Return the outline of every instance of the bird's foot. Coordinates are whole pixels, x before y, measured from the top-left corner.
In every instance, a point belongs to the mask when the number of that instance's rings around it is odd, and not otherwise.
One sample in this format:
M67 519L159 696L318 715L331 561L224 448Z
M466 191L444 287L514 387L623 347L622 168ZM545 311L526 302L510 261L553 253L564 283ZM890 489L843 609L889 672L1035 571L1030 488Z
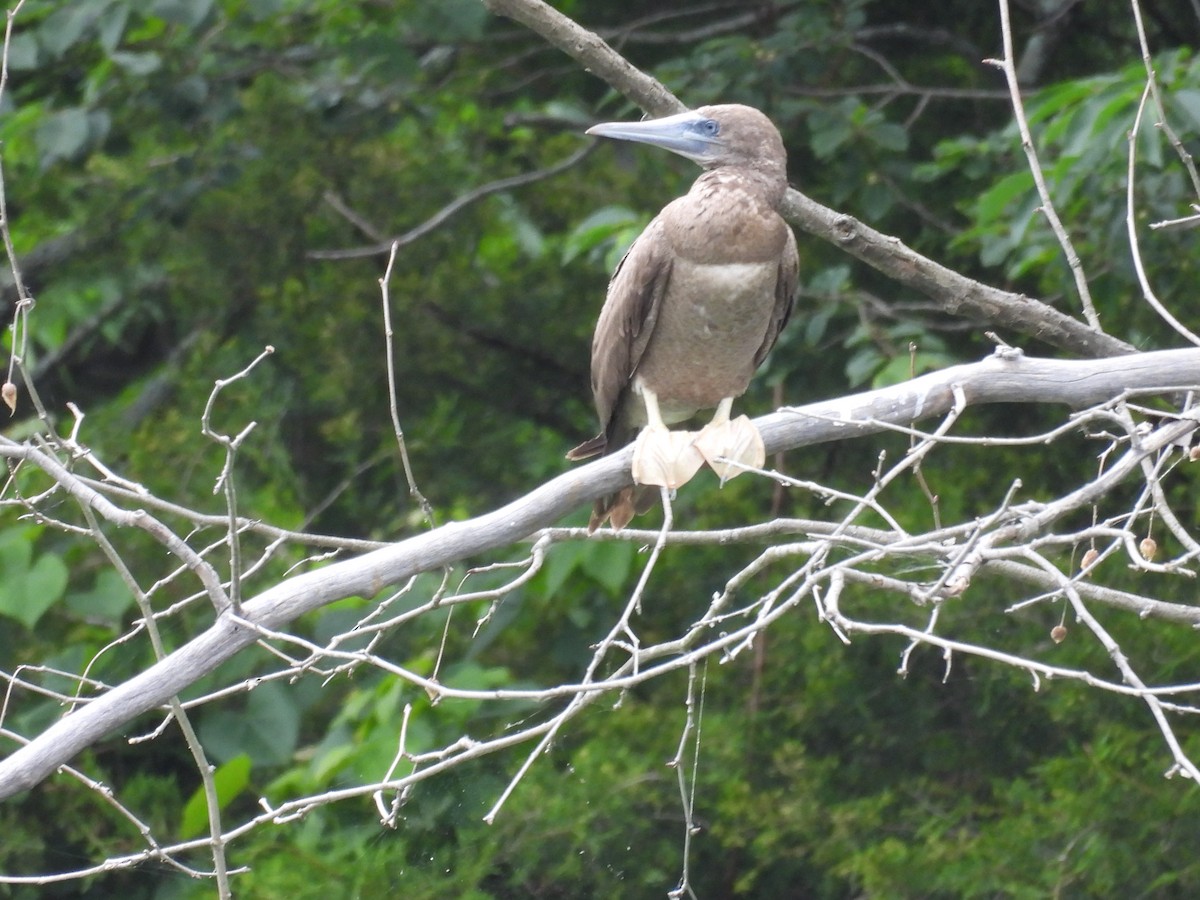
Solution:
M693 446L719 477L722 485L728 480L743 472L742 466L761 468L765 462L765 447L760 433L747 416L743 415L725 422L713 422L704 427L694 439ZM723 458L729 462L718 461L718 457Z
M636 441L632 465L632 474L636 484L666 487L673 490L688 482L705 461L693 444L696 434L692 432L675 432L664 428L646 427L640 433Z

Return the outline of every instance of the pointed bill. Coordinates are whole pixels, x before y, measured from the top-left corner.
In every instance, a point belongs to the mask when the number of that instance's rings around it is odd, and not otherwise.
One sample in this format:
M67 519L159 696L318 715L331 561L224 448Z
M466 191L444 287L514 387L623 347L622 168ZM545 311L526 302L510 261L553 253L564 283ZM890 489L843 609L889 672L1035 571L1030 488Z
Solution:
M586 134L621 140L643 143L665 149L690 159L702 165L713 158L725 145L719 134L719 126L711 119L697 112L686 112L668 117L637 122L616 122L599 124L587 129Z

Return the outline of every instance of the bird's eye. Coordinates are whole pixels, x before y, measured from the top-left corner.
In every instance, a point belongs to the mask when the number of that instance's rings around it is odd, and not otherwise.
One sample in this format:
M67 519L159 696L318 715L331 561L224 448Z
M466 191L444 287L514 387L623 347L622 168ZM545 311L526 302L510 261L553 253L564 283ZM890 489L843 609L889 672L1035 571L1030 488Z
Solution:
M699 124L703 133L710 137L714 137L718 135L720 131L720 125L716 120L708 119Z

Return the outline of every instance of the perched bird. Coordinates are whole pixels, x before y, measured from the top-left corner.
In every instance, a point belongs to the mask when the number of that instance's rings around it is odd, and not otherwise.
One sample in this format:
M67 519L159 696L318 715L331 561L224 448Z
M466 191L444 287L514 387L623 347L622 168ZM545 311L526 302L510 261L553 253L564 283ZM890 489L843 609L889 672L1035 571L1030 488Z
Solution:
M758 467L766 460L762 437L746 417L729 418L733 400L742 394L776 341L792 310L799 265L794 235L777 211L787 190L785 150L778 130L761 111L742 105L714 105L656 120L595 125L588 134L655 145L691 159L704 169L687 194L669 203L632 244L612 277L592 341L591 384L602 431L567 454L573 460L614 452L637 438L632 470L636 484L674 488L688 481L706 460L724 481L742 470L716 461L718 457ZM628 487L596 502L589 527L592 531L608 519L617 530L652 505L657 492ZM710 423L699 432L670 432L668 427L712 407L717 409Z

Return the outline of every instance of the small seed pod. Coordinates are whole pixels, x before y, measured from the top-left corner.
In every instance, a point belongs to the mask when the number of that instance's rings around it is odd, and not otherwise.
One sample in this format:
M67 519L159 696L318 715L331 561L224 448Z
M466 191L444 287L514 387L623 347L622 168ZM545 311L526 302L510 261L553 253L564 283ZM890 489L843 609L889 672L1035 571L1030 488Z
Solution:
M17 388L15 384L10 381L5 381L0 389L0 397L8 407L11 413L15 413L17 401Z
M1085 570L1090 566L1098 559L1099 555L1098 551L1093 547L1086 551L1082 558L1080 567Z
M1057 644L1063 643L1067 635L1067 630L1065 626L1060 623L1052 628L1050 635L1053 641Z
M1139 550L1144 559L1148 561L1153 561L1157 554L1158 547L1156 541L1151 537L1148 536L1139 543Z

